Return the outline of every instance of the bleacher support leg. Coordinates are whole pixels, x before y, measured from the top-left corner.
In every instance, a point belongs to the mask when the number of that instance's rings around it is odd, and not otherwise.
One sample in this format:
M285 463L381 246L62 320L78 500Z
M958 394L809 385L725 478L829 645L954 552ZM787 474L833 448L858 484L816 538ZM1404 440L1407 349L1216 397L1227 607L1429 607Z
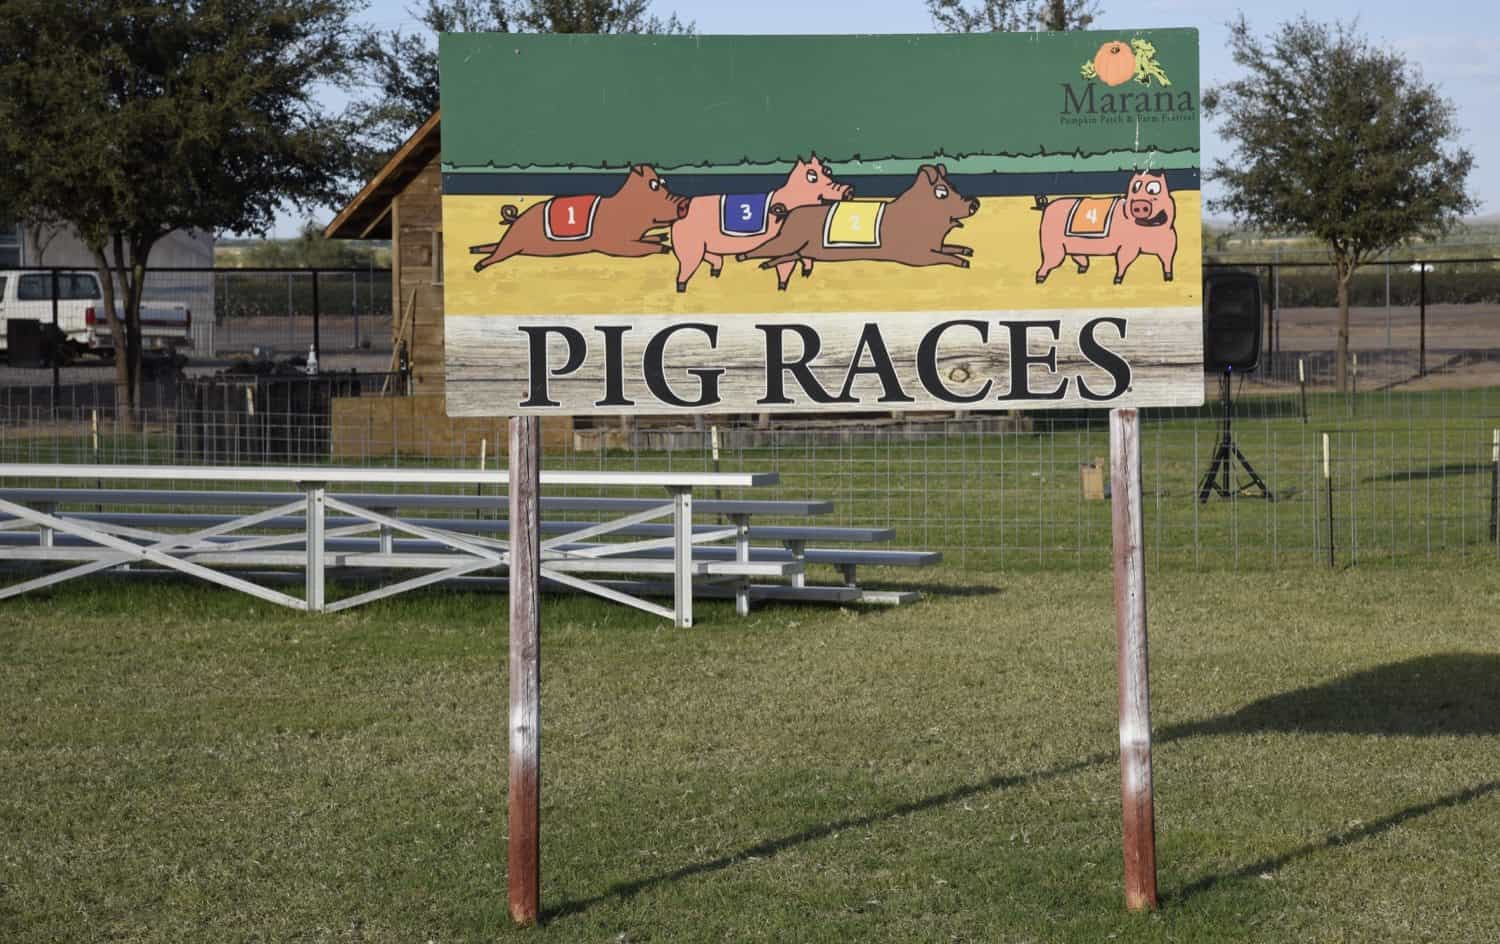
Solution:
M307 503L305 514L306 522L306 597L308 612L323 612L325 604L325 512L326 488L317 484L305 484Z
M806 541L793 539L784 542L795 558L804 564L804 571L792 576L792 586L796 588L806 587L805 560Z
M693 546L692 493L690 487L672 487L671 491L673 496L674 572L674 607L675 625L679 628L691 628L693 624L693 579L692 568Z
M750 547L748 531L749 525L749 516L744 514L735 514L730 516L736 530L735 536L736 562L745 563L750 562ZM736 584L736 614L743 618L749 614L749 577L741 577Z
M55 529L48 526L41 526L39 533L39 546L44 547L55 547ZM45 515L53 515L56 507L53 503L42 503L32 506Z

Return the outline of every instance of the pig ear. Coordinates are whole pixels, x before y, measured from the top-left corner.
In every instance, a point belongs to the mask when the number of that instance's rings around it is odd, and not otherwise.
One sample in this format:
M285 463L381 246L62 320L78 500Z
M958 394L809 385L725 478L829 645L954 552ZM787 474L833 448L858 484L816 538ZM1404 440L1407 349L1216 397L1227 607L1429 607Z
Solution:
M643 177L647 166L643 164L637 164L632 166L631 170L633 174Z
M938 168L928 164L924 164L919 167L919 175L924 178L930 184L935 184L939 177L939 173Z
M936 167L937 174L941 177L946 177L949 175L945 164L940 163Z

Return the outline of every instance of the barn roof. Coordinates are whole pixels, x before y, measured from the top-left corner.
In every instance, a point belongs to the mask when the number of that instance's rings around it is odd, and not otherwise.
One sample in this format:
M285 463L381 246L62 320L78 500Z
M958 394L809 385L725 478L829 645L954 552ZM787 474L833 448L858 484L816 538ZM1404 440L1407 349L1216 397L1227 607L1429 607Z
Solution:
M387 239L391 237L391 210L394 200L441 151L440 111L435 111L387 161L373 177L324 229L327 238L358 239Z

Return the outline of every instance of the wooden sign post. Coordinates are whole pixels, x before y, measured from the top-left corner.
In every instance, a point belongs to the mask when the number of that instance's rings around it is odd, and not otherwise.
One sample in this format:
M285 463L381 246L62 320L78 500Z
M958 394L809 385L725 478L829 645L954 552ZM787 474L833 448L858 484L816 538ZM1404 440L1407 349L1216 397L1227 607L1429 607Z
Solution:
M539 600L540 560L539 493L540 465L540 418L527 416L511 418L509 436L509 519L511 523L509 573L509 847L508 864L509 908L513 921L525 925L534 924L540 912L540 641Z
M1198 35L1193 29L1123 31L890 36L655 36L444 34L441 38L445 402L450 415L530 417L750 414L1109 409L1112 413L1128 905L1155 906L1137 407L1201 406L1203 385ZM511 430L511 913L520 923L538 916L537 419L514 419ZM690 623L691 594L679 601L678 624Z
M1125 893L1128 910L1154 910L1158 905L1156 874L1153 785L1152 781L1149 667L1144 560L1139 414L1135 409L1117 409L1110 412L1113 555L1117 657Z

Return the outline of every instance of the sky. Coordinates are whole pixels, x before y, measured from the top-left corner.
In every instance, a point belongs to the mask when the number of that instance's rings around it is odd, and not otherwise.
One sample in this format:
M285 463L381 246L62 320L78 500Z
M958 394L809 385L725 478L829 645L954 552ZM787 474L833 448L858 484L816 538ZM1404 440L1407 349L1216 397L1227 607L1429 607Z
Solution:
M1216 0L1099 0L1103 12L1092 29L1117 30L1193 26L1200 31L1202 83L1207 87L1235 77L1235 68L1228 51L1228 23L1244 10L1253 31L1262 35L1305 12L1320 21L1358 19L1360 30L1374 43L1399 50L1457 106L1461 145L1473 153L1476 166L1469 179L1483 216L1500 213L1500 123L1493 92L1500 88L1500 59L1493 50L1500 33L1500 5L1486 0L1321 0L1263 0L1227 2ZM923 0L653 0L652 12L663 16L673 11L703 34L923 33L934 30ZM383 29L421 30L420 23L407 12L414 0L370 0L361 21ZM1204 166L1229 154L1211 121L1202 126ZM302 215L288 212L277 221L276 235L294 234ZM320 222L331 218L337 207L313 213ZM1204 186L1210 199L1216 194L1211 181Z

